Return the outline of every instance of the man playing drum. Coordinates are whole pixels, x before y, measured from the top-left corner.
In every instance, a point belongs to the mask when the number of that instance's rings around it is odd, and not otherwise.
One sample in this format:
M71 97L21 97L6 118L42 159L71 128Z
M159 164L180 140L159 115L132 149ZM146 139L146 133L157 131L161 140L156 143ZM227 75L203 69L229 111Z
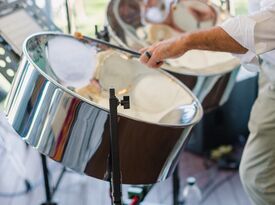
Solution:
M245 189L255 205L275 205L275 49L275 0L249 0L249 7L252 14L245 16L237 16L229 19L220 25L209 29L189 33L185 33L177 37L157 43L147 48L142 49L141 62L153 68L157 68L161 66L161 62L169 58L176 58L193 49L217 51L230 52L236 54L241 60L241 62L246 68L260 71L259 86L259 95L253 107L250 118L249 125L250 135L245 147L240 167L240 172L241 180ZM258 61L261 56L262 62Z

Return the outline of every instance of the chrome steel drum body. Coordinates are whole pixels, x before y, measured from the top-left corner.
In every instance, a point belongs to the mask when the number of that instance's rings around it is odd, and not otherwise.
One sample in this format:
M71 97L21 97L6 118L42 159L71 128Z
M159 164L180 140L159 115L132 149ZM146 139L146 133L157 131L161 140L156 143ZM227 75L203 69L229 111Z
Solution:
M179 59L175 60L169 60L161 67L179 79L190 88L202 103L203 107L206 112L211 110L225 103L226 102L233 87L235 79L237 75L239 66L239 61L227 53L192 50ZM172 32L170 26L165 22L161 24L155 24L144 22L143 12L140 0L119 0L117 1L111 0L108 6L107 13L107 22L112 39L118 44L122 46L137 50L152 43L151 40L145 40L153 38L149 36L155 35L158 39L154 41L161 40L168 37L163 34L166 31ZM231 16L228 11L224 10L213 4L207 4L216 15L213 20L213 25L220 23ZM183 2L200 2L197 0L184 0ZM183 17L179 21L186 21ZM182 31L176 31L174 28L173 32L184 32ZM211 26L207 24L203 27Z
M128 55L111 49L95 40L89 41L76 39L70 36L52 33L41 33L30 37L25 41L22 59L7 102L6 111L7 117L10 123L21 137L29 144L42 153L70 168L78 172L104 180L108 171L109 139L108 90L111 86L116 89L118 96L129 95L131 100L131 110L119 109L119 140L122 180L123 184L145 184L154 183L165 179L171 174L191 128L202 116L202 109L199 102L188 89L176 79L164 72L146 68L139 63L138 59L129 59Z

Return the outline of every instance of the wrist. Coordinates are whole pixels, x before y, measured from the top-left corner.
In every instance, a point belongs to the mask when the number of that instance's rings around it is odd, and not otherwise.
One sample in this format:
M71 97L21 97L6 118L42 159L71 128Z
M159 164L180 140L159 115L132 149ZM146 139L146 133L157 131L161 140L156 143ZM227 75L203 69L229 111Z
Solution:
M194 49L193 38L192 33L187 33L189 34L183 34L180 39L180 43L182 50L184 50L186 52L190 50Z

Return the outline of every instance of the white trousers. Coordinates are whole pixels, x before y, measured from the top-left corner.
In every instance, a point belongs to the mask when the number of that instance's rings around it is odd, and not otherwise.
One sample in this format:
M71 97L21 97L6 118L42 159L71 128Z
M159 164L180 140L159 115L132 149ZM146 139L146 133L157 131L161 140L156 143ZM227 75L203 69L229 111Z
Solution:
M240 176L245 190L248 194L254 205L275 205L275 83L269 78L274 76L269 76L262 72L261 71L259 79L259 95L255 102L251 112L249 124L250 135L244 150L240 168ZM272 70L275 75L275 66L264 62L262 68Z

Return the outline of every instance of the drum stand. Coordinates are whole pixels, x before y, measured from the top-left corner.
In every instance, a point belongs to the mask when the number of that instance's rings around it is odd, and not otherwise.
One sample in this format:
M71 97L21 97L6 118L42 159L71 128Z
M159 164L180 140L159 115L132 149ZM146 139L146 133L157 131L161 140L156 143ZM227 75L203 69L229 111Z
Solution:
M40 205L56 205L58 204L52 201L53 197L56 192L57 191L62 179L63 178L66 171L66 169L64 166L61 172L53 189L51 189L49 179L49 173L47 163L46 156L45 156L41 154L41 160L43 172L44 184L45 194L46 198L46 202L45 202Z
M179 198L179 194L181 194L180 191L180 185L179 170L179 165L177 165L174 172L172 177L173 193L173 205L180 205Z
M110 182L110 186L112 197L112 203L115 205L122 205L122 202L121 197L122 199L121 184L120 164L119 157L119 148L118 127L118 122L117 107L120 105L124 107L124 109L129 109L130 107L130 101L129 96L125 96L124 95L123 100L119 101L119 100L115 95L115 89L110 89L109 92L109 97L110 115L109 113L110 122L109 120L110 126L110 144L109 163L108 174Z
M110 42L110 37L109 32L107 26L106 27L105 25L103 30L99 30L98 26L96 24L95 27L95 35L97 39L103 40L107 42Z
M52 202L52 195L49 182L48 174L48 170L46 158L45 156L41 154L40 156L41 156L42 167L43 169L44 185L46 198L46 202L45 202L40 205L57 205L56 203Z

